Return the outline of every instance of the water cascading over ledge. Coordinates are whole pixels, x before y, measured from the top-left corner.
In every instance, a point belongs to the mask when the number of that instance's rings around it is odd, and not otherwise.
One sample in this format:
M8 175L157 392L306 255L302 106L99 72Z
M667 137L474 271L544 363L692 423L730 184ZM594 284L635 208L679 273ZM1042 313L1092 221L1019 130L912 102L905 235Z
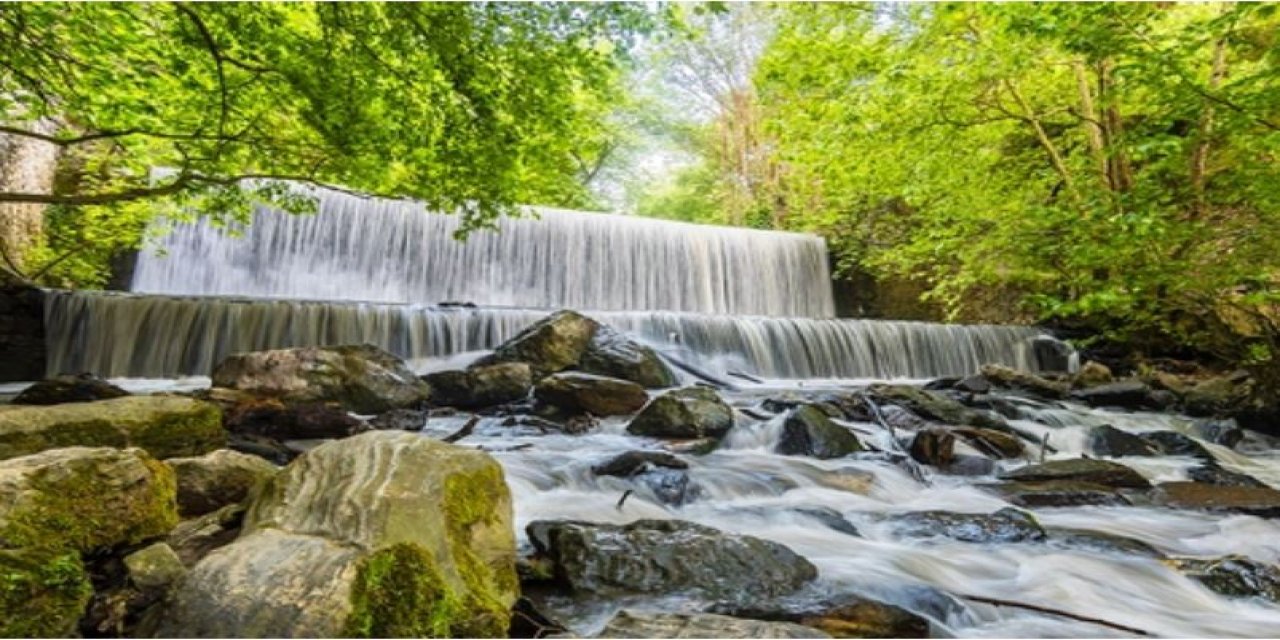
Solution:
M291 346L372 343L410 360L492 348L549 312L537 309L440 307L413 305L180 297L90 292L48 291L45 297L49 373L90 371L108 377L172 377L182 375L208 375L214 365L230 353ZM713 316L692 313L587 311L588 315L618 328L635 333L660 346L675 347L756 375L781 378L924 377L968 374L991 362L1032 370L1041 368L1032 342L1042 333L1033 327L943 324L865 320Z
M460 222L456 216L431 213L417 202L361 197L325 189L308 189L319 201L316 215L292 215L260 207L250 225L223 229L204 222L178 224L163 241L164 256L148 250L140 254L131 289L136 292L181 295L208 295L430 304L464 301L481 305L635 311L656 310L722 314L825 318L835 315L824 241L818 236L666 221L634 216L533 208L534 217L500 219L497 230L476 231L463 243L453 239Z

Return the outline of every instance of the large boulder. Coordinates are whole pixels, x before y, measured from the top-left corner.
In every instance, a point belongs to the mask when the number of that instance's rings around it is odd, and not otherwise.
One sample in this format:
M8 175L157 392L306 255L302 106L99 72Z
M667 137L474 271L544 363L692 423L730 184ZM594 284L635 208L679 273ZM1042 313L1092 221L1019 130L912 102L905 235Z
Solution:
M591 374L574 372L565 372L548 376L538 383L534 391L536 399L571 414L586 413L598 416L627 415L640 410L649 399L644 387L633 382Z
M733 426L733 411L713 390L701 387L686 387L666 392L649 402L627 427L627 432L634 435L663 438L692 439L708 437L719 438L726 434Z
M259 457L226 449L222 449L199 457L173 458L165 461L174 471L177 481L177 498L180 515L187 519L214 511L226 505L238 503L246 499L254 488L270 479L279 470L275 465Z
M702 638L738 638L745 639L768 638L830 638L827 634L809 627L787 622L773 622L733 617L707 613L662 613L622 610L616 614L596 637L603 638L667 638L671 639Z
M824 413L813 405L801 405L788 413L783 420L783 432L774 450L781 455L803 455L823 459L839 458L863 449L862 445L854 434L834 422Z
M631 381L647 388L661 388L675 386L678 380L674 373L653 349L608 326L602 325L597 328L577 367L582 371Z
M529 537L539 553L551 559L555 566L555 576L574 592L602 595L633 593L688 593L708 598L739 601L780 596L792 592L817 578L817 570L812 564L783 545L750 536L731 534L698 524L675 520L639 520L626 525L617 525L567 521L535 521L528 526Z
M561 310L531 325L496 348L493 353L478 360L476 364L485 365L506 362L523 362L529 365L537 379L579 364L600 325L595 321L572 310Z
M465 370L452 370L436 372L424 376L424 380L431 386L431 402L435 405L474 409L523 400L528 396L533 384L533 374L529 365L522 362L505 362L488 365L474 366Z
M1148 480L1136 471L1121 464L1109 461L1082 458L1076 459L1058 460L1028 465L999 474L1001 479L1019 482L1039 482L1062 481L1081 482L1116 488L1148 489L1151 485Z
M0 459L26 455L49 449L72 446L140 447L156 458L198 455L226 446L226 434L222 426L220 411L215 405L182 397L131 396L93 402L40 406L9 407L0 412Z
M158 629L161 636L214 637L497 637L506 634L509 612L518 592L511 502L500 465L489 455L402 432L371 432L321 445L299 457L264 486L245 517L242 537L201 559L177 589Z
M289 348L236 354L229 356L216 366L212 374L213 386L238 390L261 396L275 397L290 403L313 402L336 402L346 409L359 413L372 414L421 404L430 396L430 388L415 376L400 359L374 345L356 345Z
M92 374L83 373L76 375L64 374L36 382L19 393L11 402L20 405L48 405L75 402L87 402L122 397L130 395L127 391Z
M1044 540L1046 532L1034 518L1025 512L1011 508L1003 508L991 514L977 514L942 511L924 511L899 514L890 517L895 534L906 537L945 537L965 542L984 543L1006 543Z
M1280 518L1280 491L1269 487L1216 485L1197 482L1169 482L1158 485L1152 493L1152 501L1157 504L1173 508L1202 510L1214 512L1250 514L1266 518Z

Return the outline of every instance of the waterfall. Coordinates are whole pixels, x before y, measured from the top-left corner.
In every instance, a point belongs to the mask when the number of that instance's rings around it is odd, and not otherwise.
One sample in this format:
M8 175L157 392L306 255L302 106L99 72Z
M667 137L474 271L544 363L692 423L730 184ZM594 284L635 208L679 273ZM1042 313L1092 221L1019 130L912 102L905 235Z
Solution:
M291 215L261 207L250 224L219 228L205 221L178 224L163 241L163 255L147 250L139 258L131 289L138 292L189 295L217 295L432 304L457 300L483 305L611 310L659 310L776 316L832 317L834 309L824 241L817 236L673 222L632 216L530 208L531 217L501 219L496 230L476 231L463 243L453 238L460 225L457 216L430 213L415 202L361 197L329 190L312 190L319 204L315 215Z
M434 306L166 296L52 291L46 295L46 329L49 335L48 372L89 372L112 377L171 377L181 375L207 375L221 358L236 352L306 345L372 343L410 360L492 348L549 312L537 309ZM1039 368L1032 342L1041 332L1031 327L932 324L915 322L726 316L674 312L588 311L587 315L663 346L679 348L760 376L784 378L923 377L969 374L985 363L994 362L1026 369Z

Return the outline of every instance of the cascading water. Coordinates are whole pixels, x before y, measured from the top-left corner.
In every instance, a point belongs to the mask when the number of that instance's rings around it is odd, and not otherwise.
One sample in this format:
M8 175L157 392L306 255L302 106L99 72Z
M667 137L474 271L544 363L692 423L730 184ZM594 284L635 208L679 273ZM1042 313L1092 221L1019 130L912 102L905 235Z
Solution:
M312 190L319 203L316 215L291 215L259 208L250 225L218 228L206 222L179 224L164 240L164 255L141 253L131 289L138 292L189 295L220 295L431 304L460 300L482 305L609 310L660 310L777 316L832 317L834 310L824 241L817 236L670 222L642 217L533 208L534 217L501 219L496 230L476 231L463 243L453 239L460 222L456 216L428 213L419 203L367 198L326 190Z

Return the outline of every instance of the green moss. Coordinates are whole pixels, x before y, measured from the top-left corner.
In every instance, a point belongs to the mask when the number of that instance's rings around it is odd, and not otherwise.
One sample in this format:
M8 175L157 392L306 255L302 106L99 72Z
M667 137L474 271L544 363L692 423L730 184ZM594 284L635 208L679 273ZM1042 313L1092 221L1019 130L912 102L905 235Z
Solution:
M352 611L343 633L346 637L371 638L429 637L434 638L467 636L456 632L454 623L460 609L457 595L447 585L429 552L417 544L401 543L379 551L362 560L352 590Z
M225 447L227 442L227 434L222 425L221 409L214 404L201 402L189 411L160 413L132 433L129 438L129 446L142 448L158 458L197 456Z
M0 414L0 459L27 455L50 449L75 446L141 447L157 458L201 455L226 446L226 432L221 425L221 411L216 405L184 398L133 396L89 403L72 403L59 405L21 407Z
M42 470L29 480L34 497L30 503L12 513L0 531L0 544L10 547L37 547L85 552L101 547L136 543L165 534L177 525L176 482L173 471L167 465L145 456L141 462L147 467L150 477L146 483L121 489L104 488L112 468L98 466L105 463L90 458L79 464ZM70 473L54 473L68 467Z
M463 614L456 628L461 637L505 637L509 626L510 613L505 594L518 594L518 579L513 565L493 566L477 555L470 544L475 530L501 523L495 506L505 501L505 484L500 466L493 464L473 473L452 475L445 482L445 510L449 542L454 564L468 591L463 603Z
M89 579L77 554L28 549L24 550L0 550L0 637L70 637L75 633L76 625L92 593Z

